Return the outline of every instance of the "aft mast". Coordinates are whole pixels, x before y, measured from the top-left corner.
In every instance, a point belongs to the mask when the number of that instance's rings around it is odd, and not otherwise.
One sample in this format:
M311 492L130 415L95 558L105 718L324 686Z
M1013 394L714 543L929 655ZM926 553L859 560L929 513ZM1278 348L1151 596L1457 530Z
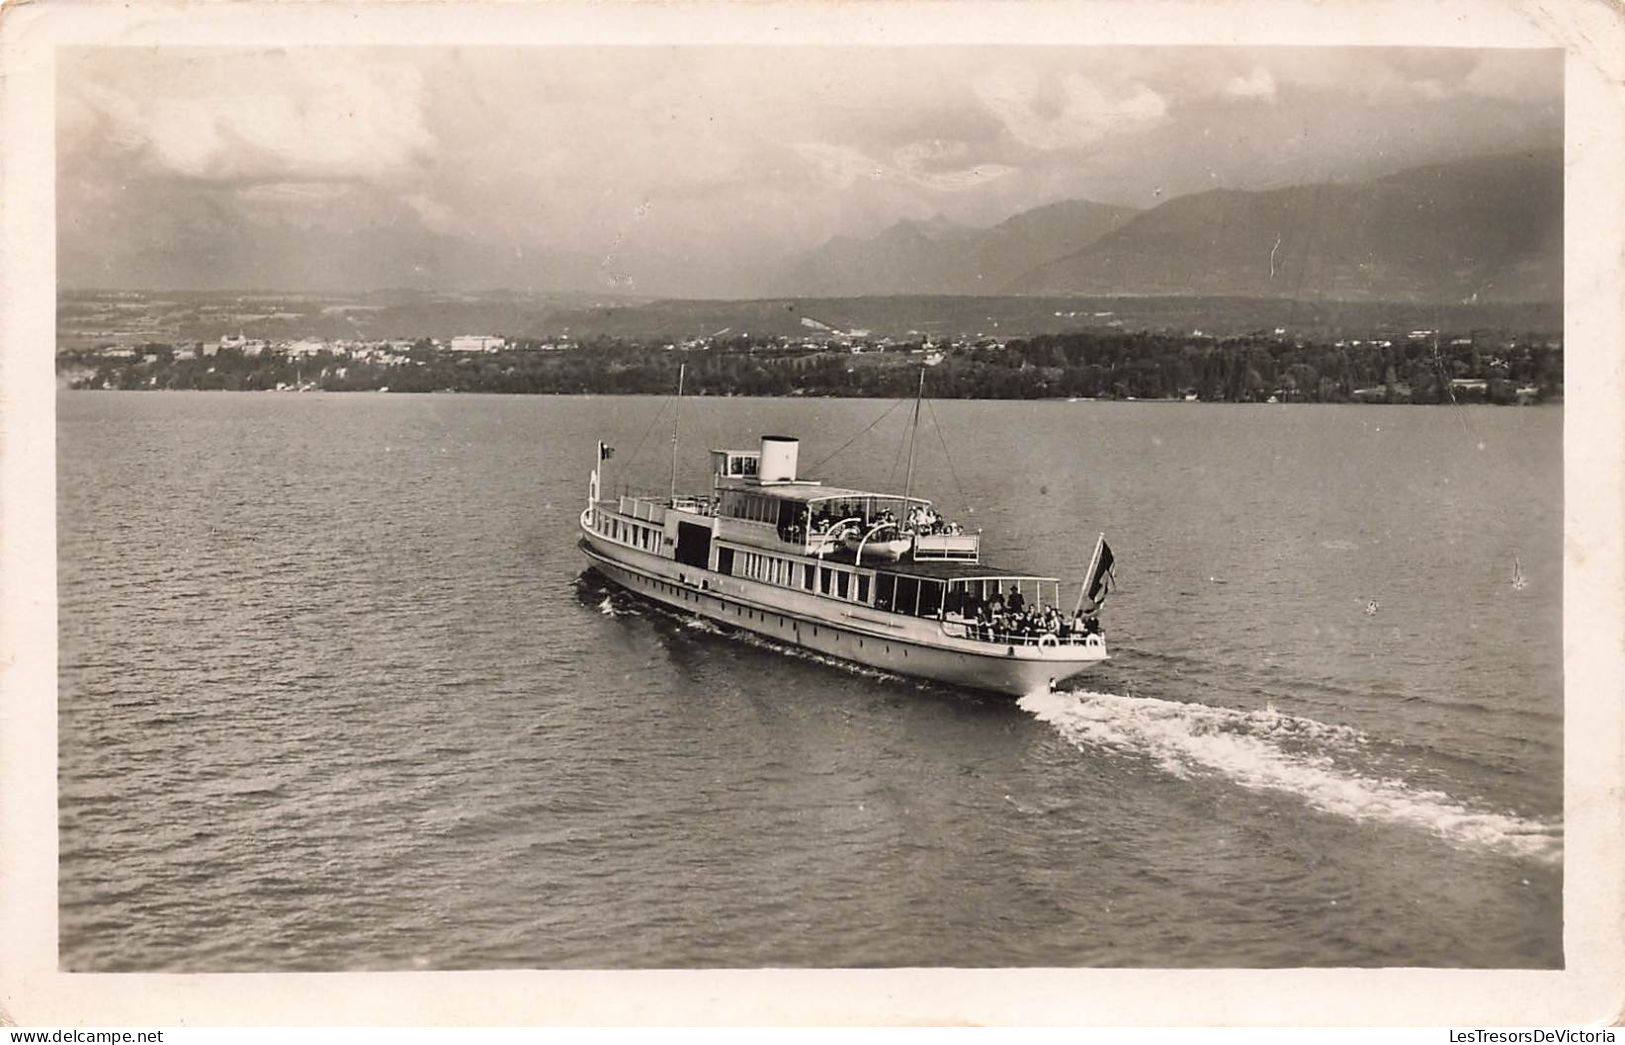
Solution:
M672 446L672 452L670 482L670 504L676 504L676 491L679 439L680 406L686 371L686 363L680 364L678 388L674 405L674 416L671 442Z
M905 481L903 504L903 510L905 514L909 511L912 474L914 468L915 454L915 444L926 373L926 369L922 366L920 376L909 441L909 450Z

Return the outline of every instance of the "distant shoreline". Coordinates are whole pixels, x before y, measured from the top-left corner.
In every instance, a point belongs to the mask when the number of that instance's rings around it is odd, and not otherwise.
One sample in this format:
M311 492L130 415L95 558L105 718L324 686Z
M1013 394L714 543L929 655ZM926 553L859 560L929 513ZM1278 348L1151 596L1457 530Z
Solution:
M1108 330L1005 339L982 336L896 338L835 333L795 338L743 334L651 342L610 339L540 341L469 335L444 341L351 339L279 341L232 336L213 342L190 341L95 346L57 355L58 384L75 389L330 392L667 395L677 388L680 368L691 397L912 398L923 376L931 399L1193 402L1320 403L1527 404L1559 399L1564 395L1562 342L1532 335L1421 329L1381 337L1311 340L1279 330L1231 337Z
M438 396L487 396L509 398L550 398L591 399L595 398L662 399L673 393L642 392L498 392L449 389L422 391L396 391L389 389L365 389L341 390L148 388L112 389L58 385L58 394L217 394L238 395L350 397L387 396L395 398ZM1052 403L1080 405L1256 406L1334 407L1339 406L1486 406L1563 407L1563 397L1553 397L1522 403L1498 403L1476 400L1451 403L1388 402L1362 399L1334 402L1321 402L1302 400L1284 402L1131 398L1124 399L1069 397L1005 398L961 396L953 399L966 402ZM851 401L885 399L889 397L875 395L805 394L697 394L685 398L705 400L840 400Z

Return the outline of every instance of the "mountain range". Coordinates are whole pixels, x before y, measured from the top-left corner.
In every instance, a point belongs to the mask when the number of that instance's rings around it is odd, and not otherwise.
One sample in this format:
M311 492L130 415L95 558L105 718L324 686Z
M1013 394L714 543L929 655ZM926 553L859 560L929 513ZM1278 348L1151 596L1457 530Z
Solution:
M809 297L863 295L975 295L999 293L1033 268L1035 259L1058 259L1082 250L1139 213L1133 209L1071 199L1024 211L990 228L973 228L941 218L899 222L870 239L838 237L796 258L782 270L771 290L777 294Z
M1077 199L1039 207L984 230L940 220L900 223L867 240L837 238L793 261L776 282L780 293L807 296L908 294L1105 295L1172 295L1427 303L1516 303L1561 301L1563 289L1563 164L1560 150L1480 156L1411 169L1363 182L1312 184L1258 191L1216 190L1180 197L1141 212Z

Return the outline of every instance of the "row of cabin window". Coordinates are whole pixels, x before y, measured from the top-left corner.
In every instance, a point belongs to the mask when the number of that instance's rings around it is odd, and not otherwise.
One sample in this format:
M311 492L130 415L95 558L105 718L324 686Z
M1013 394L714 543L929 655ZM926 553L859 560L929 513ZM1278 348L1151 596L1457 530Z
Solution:
M780 522L781 507L778 499L755 494L733 491L728 491L723 494L721 513L725 517L776 524Z
M894 575L883 572L877 574L875 607L879 609L904 614L925 617L938 617L943 605L943 583L935 580Z
M649 551L658 549L662 531L651 527L622 521L612 517L610 521L610 536L615 539Z
M855 597L858 602L868 604L870 594L870 579L868 575L837 567L798 563L781 557L754 552L721 548L719 552L719 571L785 587L796 587L845 600Z

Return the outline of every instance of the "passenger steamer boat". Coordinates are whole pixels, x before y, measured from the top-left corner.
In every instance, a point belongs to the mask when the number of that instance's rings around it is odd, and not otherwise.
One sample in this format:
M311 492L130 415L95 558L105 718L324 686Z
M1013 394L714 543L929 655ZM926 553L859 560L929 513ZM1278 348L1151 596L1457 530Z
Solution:
M580 516L581 548L597 570L624 588L654 602L790 645L873 668L1018 696L1048 688L1109 658L1095 614L1111 584L1112 556L1103 536L1098 540L1075 608L1069 617L1060 608L1059 579L996 567L980 561L981 536L942 521L924 498L825 485L797 475L799 442L793 437L767 435L756 450L711 450L712 490L702 495L650 496L602 497L601 472L612 450L600 441L586 506Z

